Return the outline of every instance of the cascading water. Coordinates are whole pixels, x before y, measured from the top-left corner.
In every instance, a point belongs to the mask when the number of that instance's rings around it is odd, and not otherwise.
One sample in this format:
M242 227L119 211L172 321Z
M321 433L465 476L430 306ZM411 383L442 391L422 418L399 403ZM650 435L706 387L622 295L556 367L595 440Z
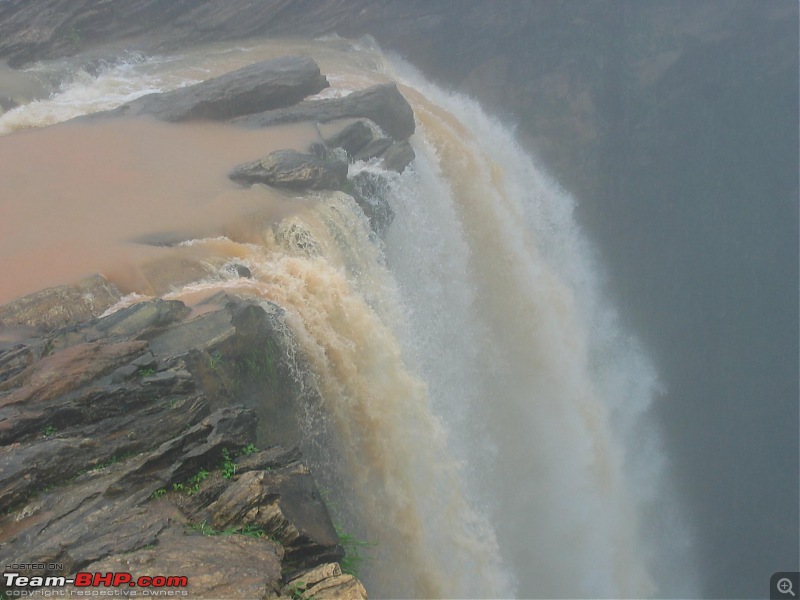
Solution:
M340 518L373 545L361 576L374 597L645 597L674 582L653 570L654 562L682 552L686 543L675 516L653 516L668 510L657 433L647 420L647 408L658 387L654 371L634 340L620 331L613 312L602 299L597 263L572 217L573 200L549 181L515 142L512 134L468 100L442 92L400 60L395 74L375 48L333 40L317 43L269 44L194 53L171 59L140 59L125 74L124 95L137 86L173 87L190 81L210 60L209 75L277 54L301 50L316 57L339 94L396 76L415 111L419 129L412 139L418 158L403 175L381 173L396 217L383 242L377 241L362 210L343 192L309 196L295 212L247 239L223 238L192 242L221 275L177 290L170 297L187 298L198 290L225 288L271 301L283 308L292 339L310 371L306 378L321 402L310 409L306 451L340 507ZM74 80L63 94L0 116L2 130L52 122L97 109L99 93L77 94ZM232 256L249 267L254 279L235 278L223 268ZM88 99L57 115L66 93ZM335 443L320 449L318 429L329 430ZM352 164L351 173L378 170L377 165ZM109 85L104 74L79 86ZM692 594L687 580L670 594ZM671 527L672 540L652 542ZM105 73L124 71L116 64Z

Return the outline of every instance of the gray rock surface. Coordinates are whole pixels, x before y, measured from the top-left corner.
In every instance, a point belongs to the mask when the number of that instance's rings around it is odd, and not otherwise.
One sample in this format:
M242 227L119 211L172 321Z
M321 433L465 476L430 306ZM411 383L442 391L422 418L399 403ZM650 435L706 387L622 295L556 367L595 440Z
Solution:
M391 139L387 138L378 138L371 141L353 156L354 160L368 160L382 155L393 143Z
M387 83L352 93L342 98L307 100L288 108L269 111L238 118L232 121L243 126L258 127L304 121L313 121L321 123L344 118L366 118L372 120L388 135L396 140L404 140L410 137L415 129L414 115L410 105L399 91L395 83Z
M259 183L296 190L309 189L317 190L324 189L340 189L347 176L347 161L345 157L335 152L330 152L322 158L316 154L303 153L292 150L280 150L271 153L263 159L240 165L228 175L232 180L245 185Z
M313 60L307 57L287 56L260 62L197 84L167 92L140 97L114 110L88 115L89 119L106 116L130 116L149 115L161 120L175 122L191 120L225 120L249 114L291 106L327 87L328 83Z
M407 141L396 142L383 153L382 158L382 164L385 169L391 170L400 173L404 171L407 166L411 164L415 157L415 153L411 144Z
M112 314L0 348L0 561L64 564L41 574L73 574L80 570L113 570L148 575L167 572L188 575L190 592L231 597L279 597L293 573L342 559L344 553L324 502L298 449L274 446L272 429L259 427L259 415L287 439L298 439L299 429L289 416L301 397L280 358L286 354L284 333L277 333L282 311L221 293L206 300L207 311L194 318L181 302L157 300L137 304ZM271 446L259 452L254 444Z
M388 178L384 175L364 171L352 177L349 181L352 187L352 195L367 217L373 230L377 235L382 237L395 218L395 214L388 201Z
M360 119L343 128L341 131L329 136L323 136L323 140L326 146L332 148L341 147L347 152L348 156L352 157L363 148L376 138L373 128L366 120Z
M6 326L21 325L39 327L50 330L81 322L100 315L120 299L121 294L115 286L100 276L96 274L73 285L65 285L47 288L4 305L0 306L0 322Z

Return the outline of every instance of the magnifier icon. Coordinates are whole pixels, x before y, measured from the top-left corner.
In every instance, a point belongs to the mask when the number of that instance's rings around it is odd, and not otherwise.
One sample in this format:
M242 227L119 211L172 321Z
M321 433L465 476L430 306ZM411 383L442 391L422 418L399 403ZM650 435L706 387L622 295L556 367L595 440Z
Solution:
M792 581L787 578L782 578L777 581L776 587L778 591L783 594L789 594L793 597L797 597L796 596L792 589Z

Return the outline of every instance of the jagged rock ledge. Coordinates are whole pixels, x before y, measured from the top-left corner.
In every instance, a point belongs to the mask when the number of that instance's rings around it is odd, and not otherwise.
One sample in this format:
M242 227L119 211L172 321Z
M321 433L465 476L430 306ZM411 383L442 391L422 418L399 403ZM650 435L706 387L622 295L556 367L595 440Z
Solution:
M36 575L120 571L141 575L166 572L188 576L188 590L195 597L289 598L306 588L314 598L367 598L362 584L338 568L344 552L323 499L297 448L272 444L271 440L297 440L295 381L285 363L287 339L280 308L220 293L205 301L205 311L195 318L181 302L156 299L127 307L108 316L71 324L0 346L0 557L5 563L61 564ZM37 298L28 300L27 324L49 326L30 319ZM45 304L51 295L39 294Z

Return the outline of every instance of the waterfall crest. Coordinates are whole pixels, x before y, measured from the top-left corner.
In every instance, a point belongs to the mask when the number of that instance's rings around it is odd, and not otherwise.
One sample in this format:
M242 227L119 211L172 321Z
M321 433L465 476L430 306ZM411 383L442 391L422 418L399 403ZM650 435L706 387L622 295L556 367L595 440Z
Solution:
M296 374L309 388L304 450L340 508L338 517L371 545L362 577L374 597L646 597L657 593L660 580L651 569L664 550L651 540L666 527L674 527L668 552L677 552L689 543L674 517L642 523L664 507L666 491L657 430L648 419L648 407L659 389L655 370L634 338L622 331L603 293L599 265L572 216L573 199L553 183L518 145L509 129L485 115L475 103L439 89L401 61L389 63L370 43L351 44L335 39L312 44L293 42L289 48L317 55L333 86L325 93L337 95L396 76L415 113L419 129L411 140L418 158L402 175L385 173L388 201L397 217L381 241L353 198L342 192L309 194L280 220L270 219L255 233L196 239L188 247L216 272L199 282L178 286L168 297L190 301L198 291L228 289L280 305L306 372ZM144 59L113 66L93 80L71 78L60 95L0 116L0 131L65 119L114 103L98 91L81 96L76 89L113 86L111 76L123 78L118 97L131 97L138 77L145 91L193 80L207 56L201 51L167 59ZM262 44L212 51L213 72L279 53L279 44ZM228 267L233 258L250 269L251 280L233 275ZM350 173L379 168L373 163L355 163ZM61 100L70 108L57 116Z

